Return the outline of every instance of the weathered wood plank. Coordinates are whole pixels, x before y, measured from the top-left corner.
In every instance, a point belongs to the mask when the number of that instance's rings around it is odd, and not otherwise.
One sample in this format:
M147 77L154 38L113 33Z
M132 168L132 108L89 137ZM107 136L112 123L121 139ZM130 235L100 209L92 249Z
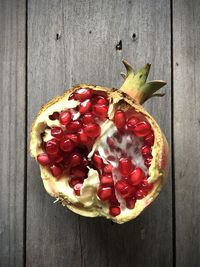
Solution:
M116 87L120 85L122 81L119 74L122 69L121 59L126 58L137 67L149 61L153 64L151 77L164 79L169 83L164 99L152 99L147 106L161 125L170 141L171 136L170 121L171 107L170 84L170 1L166 0L158 1L79 1L30 1L28 9L28 37L29 41L28 50L29 126L40 105L55 95L62 94L64 80L69 88L73 84L84 82ZM28 184L27 233L27 266L84 266L172 266L172 240L171 187L170 177L160 198L136 220L120 226L116 225L112 226L110 222L100 219L91 219L80 217L57 205L52 204L53 200L43 190L38 168L33 160L28 161L28 171L29 175ZM115 45L122 39L122 50L116 50ZM57 41L55 35L60 32L62 37ZM132 39L132 33L136 33L136 38Z
M174 141L175 173L176 195L176 238L177 266L185 267L188 266L199 266L200 248L200 208L199 210L200 200L199 196L200 188L200 155L199 151L200 143L200 107L199 103L200 97L199 85L200 81L200 17L199 13L200 9L200 2L196 0L189 1L183 0L174 1L174 10L173 14L174 20L174 106Z
M25 124L25 36L25 1L0 1L0 31L1 35L0 42L0 90L1 94L0 101L1 126L0 137L1 156L0 167L1 172L0 187L0 266L23 266L23 221L24 179Z

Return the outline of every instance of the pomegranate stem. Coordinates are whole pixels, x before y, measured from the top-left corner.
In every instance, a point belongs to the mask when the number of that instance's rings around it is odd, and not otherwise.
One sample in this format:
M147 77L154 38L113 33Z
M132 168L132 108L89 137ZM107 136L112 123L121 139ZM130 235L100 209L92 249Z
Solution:
M148 63L145 65L135 74L132 67L131 66L127 61L124 60L122 61L127 71L127 74L121 73L122 76L125 80L120 89L120 91L124 92L125 93L134 99L136 103L143 104L145 101L154 96L161 96L164 94L154 94L155 92L165 85L166 85L166 82L162 80L158 80L150 81L146 83L147 78L150 70L151 64Z

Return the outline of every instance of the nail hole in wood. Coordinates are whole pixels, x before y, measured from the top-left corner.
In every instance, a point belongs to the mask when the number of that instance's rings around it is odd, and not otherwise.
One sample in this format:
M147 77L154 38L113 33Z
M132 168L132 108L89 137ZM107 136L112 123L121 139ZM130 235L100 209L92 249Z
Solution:
M136 33L133 33L132 35L132 39L135 41L137 36Z
M57 42L60 38L61 40L61 33L60 32L56 34L56 40Z
M122 40L120 40L118 44L116 46L116 50L122 50Z
M176 62L176 66L179 66L179 64L180 63Z
M90 30L89 33L90 34L93 32Z

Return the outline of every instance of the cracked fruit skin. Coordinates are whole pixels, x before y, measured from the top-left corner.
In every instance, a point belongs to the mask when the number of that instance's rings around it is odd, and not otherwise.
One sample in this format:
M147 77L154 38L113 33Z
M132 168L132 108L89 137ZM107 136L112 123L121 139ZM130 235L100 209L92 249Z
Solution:
M39 165L44 186L48 193L75 213L89 217L102 216L120 224L135 218L157 197L163 187L168 167L168 144L159 126L151 115L143 108L142 104L151 97L164 95L155 92L167 83L160 80L146 82L150 68L150 64L146 64L136 74L128 62L123 61L128 74L120 73L125 80L120 89L114 89L88 84L80 84L68 90L61 96L56 97L42 106L33 123L30 134L30 155L35 158Z

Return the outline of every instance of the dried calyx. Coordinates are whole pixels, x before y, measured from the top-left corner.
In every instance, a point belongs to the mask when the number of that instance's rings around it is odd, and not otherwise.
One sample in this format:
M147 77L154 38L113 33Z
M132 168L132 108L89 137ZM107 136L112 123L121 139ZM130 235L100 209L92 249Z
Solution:
M117 222L122 223L136 217L158 194L162 186L167 164L167 144L159 127L152 117L139 105L152 96L155 91L165 84L161 81L156 81L145 83L149 69L149 65L144 66L136 75L130 65L124 61L127 71L127 75L123 74L125 81L120 90L116 90L84 84L79 85L66 92L63 97L53 99L43 107L33 123L30 146L32 155L36 158L40 165L41 173L46 190L53 196L57 198L65 205L75 212L89 217L103 216Z

